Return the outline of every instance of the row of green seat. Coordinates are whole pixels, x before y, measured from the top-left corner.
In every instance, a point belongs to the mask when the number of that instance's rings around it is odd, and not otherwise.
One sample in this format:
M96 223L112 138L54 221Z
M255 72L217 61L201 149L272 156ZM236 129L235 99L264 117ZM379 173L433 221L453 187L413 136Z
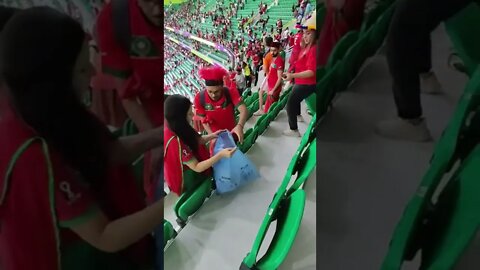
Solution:
M258 232L252 248L242 262L240 269L244 270L251 269L277 269L285 259L292 246L299 229L303 215L306 199L306 194L303 187L316 165L316 128L318 123L316 113L308 126L298 148L291 161L284 178L280 186L274 196ZM274 236L264 255L258 259L259 252L264 239L271 224L274 220L277 222Z
M316 140L317 114L320 118L325 114L330 103L333 99L334 93L345 89L354 77L365 60L379 48L385 36L389 21L393 11L392 1L385 1L378 4L376 9L368 14L361 31L363 34L359 40L360 33L356 32L349 33L337 44L330 57L327 66L317 69L317 78L321 78L317 85L316 95L307 100L308 107L315 114L301 142L297 152L292 159L285 176L267 211L251 250L244 259L240 267L241 270L253 269L264 270L277 269L285 259L292 246L299 229L303 215L305 203L305 192L302 188L316 164ZM277 221L276 230L272 241L268 247L266 253L262 257L258 258L260 248L272 221ZM320 18L324 18L326 9L322 6L317 12Z
M186 226L188 219L198 211L209 197L212 195L214 187L213 179L209 178L199 182L203 183L195 189L181 195L174 206L174 211L177 217L176 222L182 227ZM267 118L259 118L254 128L248 130L245 134L245 139L243 144L239 144L239 149L243 152L245 152L252 146L259 135L264 132L270 122L265 122ZM272 104L272 108L275 108L276 115L278 115L279 111L285 106L290 90L288 90L282 94L281 101ZM245 102L250 111L259 109L254 107L259 101L254 99L259 97L257 93L246 98L244 102ZM170 240L173 240L176 234L169 234L165 235L166 243ZM274 111L273 109L270 109L268 116L268 120L273 120L272 116ZM246 147L248 144L248 149Z
M382 1L367 15L360 31L352 31L346 34L337 44L330 55L326 65L317 70L317 91L305 101L312 112L319 112L321 116L327 112L336 94L346 89L358 73L365 60L375 54L382 44L388 30L389 25L395 6L390 0Z
M428 168L416 192L407 205L401 218L393 234L388 253L383 263L382 270L400 270L405 261L412 260L419 250L422 250L422 269L452 269L473 240L480 225L480 216L478 212L480 188L479 184L480 174L480 127L480 67L477 63L476 70L471 77L452 117L442 136L436 145ZM435 193L442 191L436 202L433 198ZM445 187L441 190L443 180L449 180Z

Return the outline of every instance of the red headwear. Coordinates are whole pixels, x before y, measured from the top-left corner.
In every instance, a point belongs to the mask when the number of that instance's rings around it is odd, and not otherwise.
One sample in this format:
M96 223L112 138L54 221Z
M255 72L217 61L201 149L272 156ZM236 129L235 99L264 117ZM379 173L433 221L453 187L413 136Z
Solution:
M223 85L223 77L228 76L228 72L226 70L219 66L213 66L211 67L206 67L199 70L199 74L202 79L204 79L207 86L219 86Z

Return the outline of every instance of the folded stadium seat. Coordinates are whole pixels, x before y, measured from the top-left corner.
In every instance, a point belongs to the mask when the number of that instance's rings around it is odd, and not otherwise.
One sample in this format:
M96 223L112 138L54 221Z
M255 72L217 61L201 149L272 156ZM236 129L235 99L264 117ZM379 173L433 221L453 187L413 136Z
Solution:
M479 137L477 130L480 123L478 110L480 106L480 68L478 68L468 83L464 92L450 121L438 143L436 144L429 168L423 178L417 191L406 207L402 216L396 227L391 240L389 250L384 262L384 269L399 269L404 260L411 260L418 249L418 239L421 239L423 222L428 215L431 208L431 200L441 181L445 174L450 171L455 163L468 155L470 150L479 142Z
M242 147L243 148L247 149L244 151L247 152L254 144L259 135L258 128L259 127L253 127L251 132L248 137L245 137L244 139L244 143L242 143L246 146Z
M253 112L253 113L259 110L259 101L258 99L252 103L250 107L249 111Z
M289 97L289 95L286 95L282 97L279 102L280 102L280 105L279 105L281 109L285 108L286 105L288 101Z
M257 121L254 127L254 128L258 128L258 135L262 135L265 131L269 123L268 118L268 114L263 114L265 115L260 116Z
M480 226L480 216L478 213L480 202L480 180L480 151L480 147L478 144L451 179L440 195L429 223L426 227L423 235L425 239L422 248L422 269L456 269L455 267L464 253L476 237L477 231Z
M478 25L480 25L480 7L477 3L473 3L450 19L445 24L446 30L454 46L455 51L461 59L468 75L471 76L480 62L480 41L480 37L478 34Z
M291 175L296 174L296 178L291 182L291 186L287 190L287 196L293 193L302 187L305 183L316 166L316 138L313 141L303 147L293 168Z
M249 128L244 134L244 141L243 143L239 143L238 146L239 150L243 153L245 153L249 150L251 146L249 137L250 137L254 129L253 128Z
M306 194L304 190L300 189L295 192L290 196L280 202L281 207L276 214L277 215L276 220L277 222L274 236L265 255L256 263L256 269L277 269L282 264L291 248L299 230L304 211L306 198Z
M315 136L316 130L317 125L316 123L312 121L307 129L307 130L303 136L300 144L296 152L295 152L287 169L284 181L290 181L291 176L297 173L299 167L297 165L299 159L305 149L316 139L316 134Z
M256 100L258 100L259 94L260 93L256 92L254 93L245 100L244 103L245 103L247 107L251 105Z
M312 104L310 103L316 102L315 106L316 110L312 112L322 116L326 114L336 94L335 83L337 71L339 67L339 62L333 66L333 67L329 69L321 68L317 69L317 78L317 82L315 96L316 99L314 101L308 100L308 104Z
M301 149L306 145L311 142L316 138L317 129L318 127L317 114L314 114L303 136L299 145L299 149Z
M200 185L193 189L182 194L179 198L174 207L174 211L177 216L177 223L183 228L186 224L188 218L198 211L203 204L206 199L209 198L213 190L212 188L214 183L212 178L201 182Z
M261 225L258 233L254 241L252 248L243 261L240 267L241 270L246 270L255 269L264 270L277 269L285 259L292 246L300 225L304 210L306 195L303 189L298 190L288 197L284 195L286 185L282 185L274 196ZM264 256L257 261L257 257L261 246L270 225L273 221L277 221L274 237L267 250Z
M279 105L280 105L279 101L275 102L274 102L269 109L268 113L267 114L270 122L274 121L280 111L279 109Z
M168 242L176 237L177 233L174 229L172 225L169 221L165 220L164 220L163 224L164 230L164 248Z
M344 57L340 62L338 69L338 74L342 74L343 78L344 79L340 79L339 90L346 90L351 82L357 75L361 67L367 58L367 54L366 56L368 38L365 36L360 36L358 40L348 49Z
M274 109L272 121L276 119L278 116L280 112L283 109L282 104L280 99L279 101L275 103L277 104L276 107Z
M251 88L246 88L242 94L242 100L244 100L244 103L248 96L250 96L252 93Z
M350 31L341 38L337 43L331 53L328 59L327 64L325 68L329 69L331 68L337 63L343 59L347 51L357 40L359 36L359 32L357 31Z

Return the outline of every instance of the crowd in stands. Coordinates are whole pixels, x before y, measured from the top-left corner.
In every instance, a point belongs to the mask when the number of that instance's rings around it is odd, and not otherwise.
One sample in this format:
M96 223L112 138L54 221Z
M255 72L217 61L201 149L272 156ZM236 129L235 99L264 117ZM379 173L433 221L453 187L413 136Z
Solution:
M214 7L208 8L205 2L188 2L175 9L169 9L165 14L165 25L175 29L182 30L209 41L223 45L234 53L236 65L230 71L233 80L236 76L241 80L236 86L240 89L244 89L242 77L246 83L245 88L252 87L252 81L257 87L259 74L263 63L262 59L268 49L263 42L267 37L272 37L274 41L280 42L282 49L289 50L293 46L295 37L294 31L284 26L284 20L288 22L288 18L278 20L268 30L266 27L270 19L267 3L261 0L258 4L258 13L252 12L249 17L238 16L238 11L244 9L246 2L255 0L243 0L226 4L224 0L215 3ZM313 10L313 5L307 0L300 0L292 8L292 19L296 19L299 25L304 17L307 18ZM188 40L188 43L198 50L202 47L198 41ZM208 21L213 26L213 30L204 29L200 27ZM166 89L177 86L183 82L176 81L173 85L166 85ZM215 49L207 47L202 53L207 54ZM234 27L238 28L238 33L234 35ZM199 58L190 54L195 62ZM190 80L181 79L186 83ZM279 5L277 0L273 5ZM192 89L193 93L199 89ZM234 25L236 20L238 24Z
M202 82L198 74L198 69L204 66L208 65L208 62L200 58L193 55L192 52L187 49L183 48L179 45L173 42L166 37L164 40L165 47L164 45L165 66L164 64L165 78L169 74L175 73L179 75L174 81L165 80L164 87L164 92L168 94L168 93L172 88L177 87L181 85L185 86L195 94L201 91L200 84L196 84L192 83L193 81L198 82ZM183 69L178 69L184 62L188 62L192 64L191 68L188 72Z

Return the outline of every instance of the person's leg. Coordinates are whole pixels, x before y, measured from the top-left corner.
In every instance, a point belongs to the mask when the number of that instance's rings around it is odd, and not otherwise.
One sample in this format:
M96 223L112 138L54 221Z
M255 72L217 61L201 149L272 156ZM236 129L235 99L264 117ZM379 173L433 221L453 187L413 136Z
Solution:
M264 88L266 83L266 79L264 79L264 80L258 91L259 95L259 110L253 114L256 116L262 115L264 113L263 110L263 102Z
M301 108L300 105L302 101L315 92L315 85L295 85L289 98L287 104L287 111L288 119L290 130L285 131L283 135L292 136L300 136L298 130L297 117L300 113Z
M399 0L396 4L395 12L392 19L387 37L387 60L392 77L394 98L399 119L381 123L377 129L378 133L387 137L419 141L427 141L432 138L422 118L422 110L420 98L420 74L430 67L431 63L430 56L431 52L430 33L444 20L453 15L466 5L472 0Z

